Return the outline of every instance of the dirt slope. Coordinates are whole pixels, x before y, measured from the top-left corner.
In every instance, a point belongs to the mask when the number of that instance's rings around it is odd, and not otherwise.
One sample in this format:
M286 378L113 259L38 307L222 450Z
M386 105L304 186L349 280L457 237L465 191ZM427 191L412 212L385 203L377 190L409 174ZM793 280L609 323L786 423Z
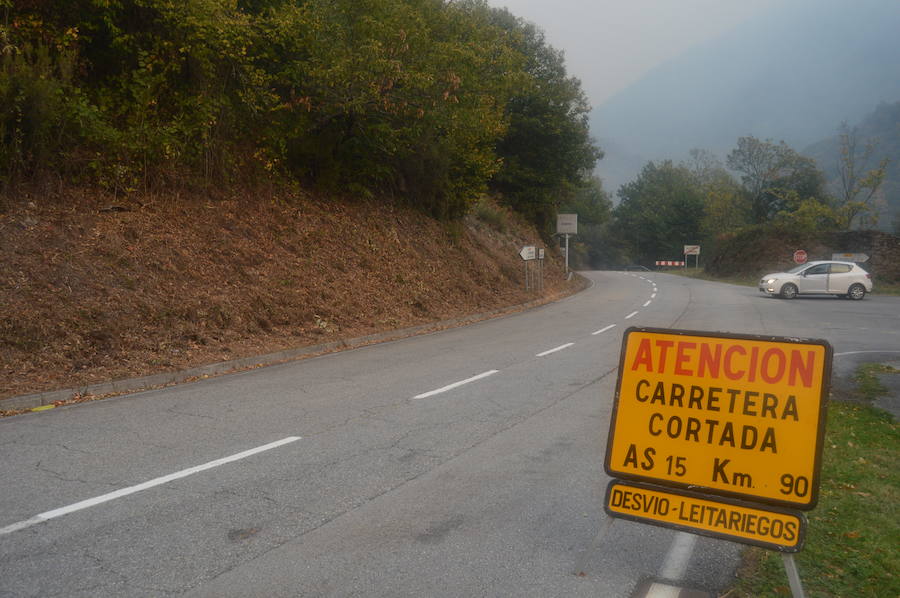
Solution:
M82 189L62 192L25 194L14 199L0 198L0 382L0 398L172 370L441 320L532 300L536 295L523 289L523 265L517 251L524 243L542 246L535 232L509 213L489 204L490 218L469 217L461 226L447 227L399 204L374 201L323 200L310 195L279 191L222 197L161 195L114 199ZM545 265L545 296L566 291L574 285L565 282L560 254L548 249Z

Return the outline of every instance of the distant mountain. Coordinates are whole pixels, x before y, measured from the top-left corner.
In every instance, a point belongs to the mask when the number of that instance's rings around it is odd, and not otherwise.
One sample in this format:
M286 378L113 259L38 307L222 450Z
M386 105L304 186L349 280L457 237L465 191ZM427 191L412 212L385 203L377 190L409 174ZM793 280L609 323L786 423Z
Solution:
M890 160L886 168L886 177L879 194L879 208L877 228L887 232L896 232L900 226L900 101L892 104L881 104L856 125L858 152L861 152L868 142L874 143L875 148L867 163L867 170L877 166L884 157ZM836 134L803 149L803 154L816 160L818 166L824 173L837 194L839 178L840 146L839 136Z
M611 191L632 179L647 160L683 159L691 148L700 147L724 156L741 136L752 135L761 139L783 140L798 150L835 132L841 121L855 122L880 103L900 100L900 4L897 0L796 0L777 3L772 9L718 39L696 47L662 65L594 110L591 118L592 132L608 155L596 169Z

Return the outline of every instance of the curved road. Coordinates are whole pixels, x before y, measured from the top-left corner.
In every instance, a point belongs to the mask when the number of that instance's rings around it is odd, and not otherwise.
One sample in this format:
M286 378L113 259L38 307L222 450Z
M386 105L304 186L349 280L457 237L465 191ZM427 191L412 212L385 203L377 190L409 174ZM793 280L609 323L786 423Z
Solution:
M623 329L629 325L824 338L834 345L837 383L861 361L900 357L900 297L869 297L860 302L823 298L786 301L764 297L754 289L653 273L589 272L593 287L566 300L524 313L461 328L166 389L0 420L0 596L595 596L624 597L653 582L710 591L728 586L741 546L620 520L608 530L602 506L607 479L602 466Z

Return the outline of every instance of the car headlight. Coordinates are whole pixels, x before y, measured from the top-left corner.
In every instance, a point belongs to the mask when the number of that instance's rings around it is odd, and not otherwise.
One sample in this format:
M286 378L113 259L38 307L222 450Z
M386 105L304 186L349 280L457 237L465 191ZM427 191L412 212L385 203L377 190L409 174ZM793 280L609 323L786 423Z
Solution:
M772 278L770 278L765 281L767 285L768 284L772 284L778 279Z

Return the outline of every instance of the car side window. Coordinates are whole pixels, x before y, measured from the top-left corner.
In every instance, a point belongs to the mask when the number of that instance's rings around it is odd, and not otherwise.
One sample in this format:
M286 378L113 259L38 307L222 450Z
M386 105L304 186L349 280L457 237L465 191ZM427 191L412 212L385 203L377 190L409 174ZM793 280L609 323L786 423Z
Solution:
M820 264L807 269L805 275L824 274L828 272L828 264Z
M850 272L852 267L847 264L831 264L830 273L834 274L839 273L846 273Z

